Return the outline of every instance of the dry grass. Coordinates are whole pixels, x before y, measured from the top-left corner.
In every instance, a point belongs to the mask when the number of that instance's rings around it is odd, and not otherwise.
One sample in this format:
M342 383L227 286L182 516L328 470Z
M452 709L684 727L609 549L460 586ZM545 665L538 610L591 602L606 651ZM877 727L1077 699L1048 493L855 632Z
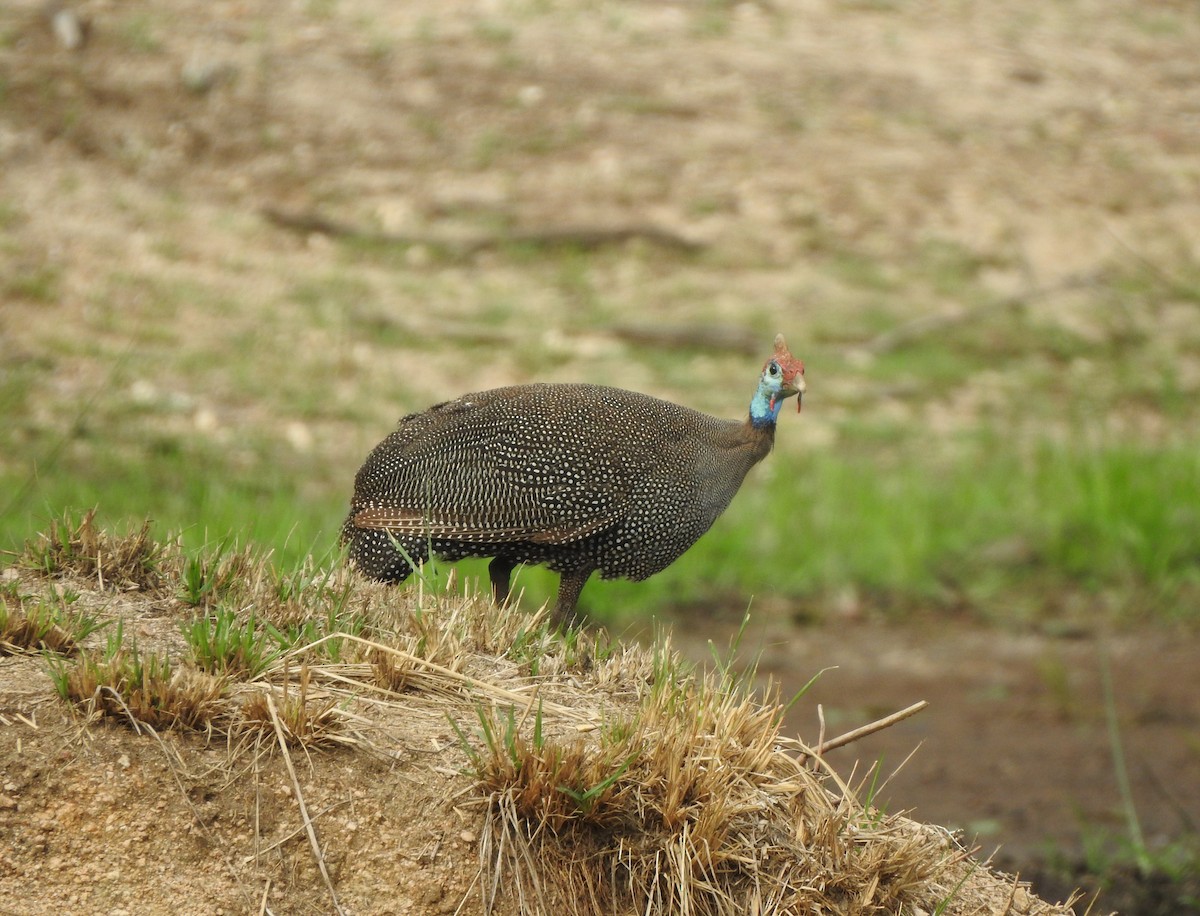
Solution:
M164 560L171 554L171 547L157 543L150 538L151 523L147 520L137 530L118 536L99 529L95 523L96 509L86 511L76 522L68 512L61 520L52 520L49 530L27 541L17 561L17 565L54 578L76 577L95 582L101 590L108 589L157 591L164 583L167 572L164 568Z
M56 665L52 674L60 696L84 710L85 714L114 717L127 722L136 730L144 724L157 731L178 727L210 732L225 713L226 681L189 666L178 666L162 654L142 654L132 642L127 645L118 637L106 650L85 652L70 665Z
M55 603L27 601L15 588L5 588L0 594L0 654L47 651L66 655L75 652L78 645L75 632L62 624L62 617Z
M484 717L485 750L477 755L478 788L485 795L488 827L481 853L490 889L515 886L524 912L560 911L572 914L633 911L720 914L896 911L939 904L929 882L967 855L941 833L899 829L905 821L865 809L848 789L802 765L803 748L778 734L783 708L776 702L763 703L721 678L711 677L653 688L631 717L598 729L599 740L546 741L538 736L540 716L530 723L531 735L521 735L514 718Z
M327 747L339 743L340 720L336 713L337 698L312 687L309 666L301 666L296 685L285 678L278 691L268 687L251 691L238 705L234 719L234 730L240 733L271 735L278 733L288 746ZM272 698L277 692L279 699L276 704Z
M74 606L79 594L64 588L46 589L41 596L29 593L22 588L20 582L10 577L0 588L0 654L32 653L49 652L64 656L76 653L81 642L103 626L94 616Z

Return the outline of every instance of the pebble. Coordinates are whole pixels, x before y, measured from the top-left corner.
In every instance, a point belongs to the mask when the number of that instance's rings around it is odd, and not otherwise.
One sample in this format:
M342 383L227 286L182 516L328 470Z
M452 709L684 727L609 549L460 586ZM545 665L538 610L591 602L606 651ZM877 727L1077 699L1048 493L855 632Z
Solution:
M86 33L84 24L73 10L65 7L53 8L49 14L52 31L62 47L68 50L76 50L84 44Z
M237 70L230 64L198 55L192 55L181 68L180 79L185 88L196 94L205 94L221 83L233 78Z

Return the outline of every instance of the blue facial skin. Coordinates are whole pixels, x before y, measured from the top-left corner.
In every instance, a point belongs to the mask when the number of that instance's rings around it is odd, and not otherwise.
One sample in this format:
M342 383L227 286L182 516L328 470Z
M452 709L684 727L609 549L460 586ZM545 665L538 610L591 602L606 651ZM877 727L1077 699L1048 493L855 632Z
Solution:
M754 426L766 426L775 425L784 400L778 395L783 385L783 371L773 360L764 371L750 407L750 417ZM770 372L774 367L775 373Z

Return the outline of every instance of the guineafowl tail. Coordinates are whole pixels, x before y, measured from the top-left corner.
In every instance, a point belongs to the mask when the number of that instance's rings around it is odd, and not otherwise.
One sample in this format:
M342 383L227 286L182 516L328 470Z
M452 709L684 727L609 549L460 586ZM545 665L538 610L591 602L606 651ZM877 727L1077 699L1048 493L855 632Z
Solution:
M348 556L362 573L369 577L383 582L396 583L403 581L413 572L413 567L399 550L394 545L392 536L385 530L356 528L348 518L341 532L341 541L348 546ZM414 562L421 562L425 557L413 556Z

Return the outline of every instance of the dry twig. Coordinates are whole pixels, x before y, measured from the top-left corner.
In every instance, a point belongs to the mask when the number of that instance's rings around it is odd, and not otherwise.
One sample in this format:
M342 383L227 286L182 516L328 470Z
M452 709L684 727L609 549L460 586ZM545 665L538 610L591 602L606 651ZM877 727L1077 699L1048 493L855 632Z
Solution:
M481 233L458 236L429 234L411 235L374 231L334 220L313 211L289 211L268 205L260 211L268 221L283 228L306 234L316 233L334 237L354 239L371 243L403 247L422 246L456 257L470 257L484 250L492 250L511 245L545 248L573 248L591 250L638 240L681 252L693 253L703 249L702 244L671 231L647 224L603 226L568 226L510 230L497 233Z
M291 778L298 805L318 867L330 894L335 911L342 916L344 912L338 900L337 893L327 869L323 853L312 820L309 816L298 779L295 772L280 719L271 694L267 692L265 696L286 767Z
M820 757L828 751L842 747L896 724L924 710L928 705L928 701L920 701L895 713L826 741L820 738L815 749L806 749L798 758L800 763L804 763L809 757ZM822 715L822 737L824 724Z

